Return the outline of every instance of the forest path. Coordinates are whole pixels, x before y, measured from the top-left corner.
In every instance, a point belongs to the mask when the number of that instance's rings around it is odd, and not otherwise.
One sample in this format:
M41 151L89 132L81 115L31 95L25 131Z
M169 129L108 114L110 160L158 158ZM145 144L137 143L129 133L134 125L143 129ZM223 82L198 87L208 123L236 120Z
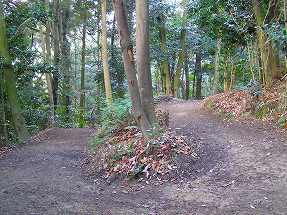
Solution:
M164 106L170 111L171 127L176 128L182 128L183 133L192 137L194 141L201 142L200 159L194 163L185 166L186 177L180 181L166 183L157 186L153 184L140 184L128 186L124 184L106 184L102 182L83 179L80 164L85 155L86 143L94 131L87 129L52 129L46 133L48 138L43 140L38 144L29 144L9 154L0 161L0 214L72 214L133 215L137 214L164 215L203 215L258 214L262 215L287 214L287 141L286 136L276 129L257 122L225 122L200 109L200 102L186 102L177 104L168 104Z

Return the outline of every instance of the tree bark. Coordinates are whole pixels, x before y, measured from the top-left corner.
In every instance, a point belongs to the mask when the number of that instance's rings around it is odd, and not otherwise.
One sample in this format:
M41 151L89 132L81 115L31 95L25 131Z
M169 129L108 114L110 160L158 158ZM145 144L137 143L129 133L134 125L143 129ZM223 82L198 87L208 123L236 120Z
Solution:
M107 0L101 0L101 11L102 15L101 24L102 29L101 34L102 61L104 74L104 80L106 99L108 104L111 105L112 103L112 90L110 76L108 60L108 53L107 34L106 14L107 12Z
M195 98L196 84L196 72L194 72L193 75L193 79L192 92L192 98Z
M150 66L150 61L149 38L149 7L148 0L136 0L136 62L139 81L139 87L141 99L141 103L144 111L148 119L151 124L155 123L156 119L155 118L155 112L153 100L152 80Z
M4 13L3 4L0 4L0 56L3 60L3 77L7 99L11 113L12 120L18 139L22 142L26 140L29 136L29 134L26 125L25 120L21 113L21 109L17 99L17 95L16 80L13 68L12 61L8 48L8 42L6 29L6 25Z
M62 42L61 51L62 53L61 66L63 73L64 77L63 84L63 106L64 104L66 114L65 115L66 121L68 122L70 121L70 117L71 95L70 97L71 91L71 69L70 71L71 65L70 54L71 46L69 41L68 38L70 27L70 15L71 11L70 10L71 4L70 0L64 0L62 3L62 39L61 44Z
M226 56L224 59L225 63L224 70L224 92L228 92L229 88L229 83L230 85L229 81L228 76L229 71L228 66L228 59Z
M50 104L49 111L50 111L49 118L49 126L53 126L55 122L54 104L53 93L53 79L51 74L50 73L46 73L45 75L47 84L47 87L49 99L49 106ZM51 41L50 37L51 31L51 25L50 21L47 21L46 24L46 29L43 36L43 50L45 54L44 59L44 60L47 64L51 64ZM49 10L49 1L47 0L45 0L45 5L47 13Z
M271 41L268 41L268 39L265 33L263 28L264 24L263 13L262 15L261 5L259 0L253 0L254 11L256 19L257 25L257 35L260 52L261 61L262 65L262 77L264 86L269 87L271 87L273 77L274 69L277 70L278 69L276 65L275 64L274 57L271 55L274 55L274 51L272 47Z
M196 54L196 63L195 67L196 73L196 99L201 99L202 97L202 69L201 67L202 55L200 51L199 50Z
M60 19L59 21L60 13L60 4L59 0L53 0L53 13L54 19L53 26L53 40L54 62L54 66L56 70L53 75L53 93L54 111L56 111L58 104L58 93L59 83L59 79L60 55L60 45L59 47L60 41Z
M188 100L190 96L190 85L189 72L189 68L188 64L189 60L188 59L188 54L186 49L185 52L185 77L186 81L185 84L185 99Z
M167 53L166 36L165 17L162 13L162 15L158 16L159 30L160 47L162 54L163 58L161 61L161 65L163 84L163 88L165 92L165 95L169 96L172 95L171 82L171 80L169 70L169 65Z
M131 99L132 105L132 112L135 119L137 123L141 129L144 135L146 135L148 130L151 129L151 125L149 122L147 117L142 108L140 95L136 73L133 53L133 49L132 44L130 38L130 34L128 26L127 16L123 0L113 0L113 5L117 22L120 39L120 43L122 50L122 54L124 65L125 71L128 81L128 88Z
M8 141L8 133L6 123L6 117L5 106L4 90L4 86L3 71L0 71L0 115L1 113L0 120L0 147L6 145Z
M174 96L177 97L179 96L179 91L180 83L182 72L184 65L185 45L186 47L186 29L182 29L181 31L180 38L180 48L178 56L178 60L176 69L174 79Z
M81 71L80 96L80 114L79 127L83 128L85 125L85 85L85 74L86 56L86 29L87 25L86 21L87 17L86 10L83 15L83 19L82 36L82 42L81 61Z
M228 91L231 91L234 87L234 86L236 79L236 69L233 59L230 58L230 63L231 67L230 74L230 80L229 87Z
M219 83L220 73L219 69L220 63L221 44L222 42L221 37L218 37L217 40L217 48L215 58L215 67L214 71L213 86L213 95L217 94L219 91L219 87L218 89Z

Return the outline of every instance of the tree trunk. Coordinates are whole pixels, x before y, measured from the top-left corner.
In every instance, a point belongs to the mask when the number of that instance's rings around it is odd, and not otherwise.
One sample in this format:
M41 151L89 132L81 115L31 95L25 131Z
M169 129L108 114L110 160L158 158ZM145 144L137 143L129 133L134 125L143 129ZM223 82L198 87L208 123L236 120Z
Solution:
M65 117L67 122L71 121L70 120L70 116L71 96L70 97L71 91L71 73L70 69L71 67L70 52L71 46L70 48L70 43L68 39L69 32L70 28L70 10L71 4L70 0L66 0L62 2L62 39L61 44L62 42L61 50L62 54L61 65L64 76L63 85L63 104L65 108Z
M192 92L192 98L195 98L195 94L196 86L195 87L196 83L196 72L194 72L193 75L193 79Z
M12 64L12 61L9 53L8 46L8 42L6 30L6 26L3 6L4 5L0 4L0 56L3 60L3 77L7 99L11 113L12 120L18 139L22 142L26 140L29 136L28 129L27 131L25 120L21 113L21 109L17 99L17 95L16 80Z
M229 81L228 76L229 71L228 66L228 59L226 56L224 60L225 61L224 72L224 92L227 92L229 89L229 83L230 85Z
M214 71L213 86L213 95L217 94L219 92L219 88L218 87L220 83L219 84L220 73L219 68L220 64L220 60L221 44L222 42L221 37L218 37L217 40L217 48L215 58L215 67Z
M6 145L8 141L8 135L6 123L6 118L5 105L4 90L4 86L3 71L0 71L0 115L1 113L0 120L0 147Z
M202 97L202 69L201 67L202 55L200 51L199 50L196 54L196 63L195 67L196 73L196 99L201 99Z
M185 75L186 82L185 83L185 99L188 100L190 96L190 82L189 75L188 56L187 50L185 50Z
M268 39L263 29L264 23L263 15L261 9L260 1L258 0L253 0L254 11L256 19L257 25L257 35L260 52L261 61L262 65L262 73L263 85L267 87L271 87L272 83L272 79L273 73L272 69L273 69L277 66L274 66L274 61L271 59L273 54L273 50L270 43L271 43Z
M53 0L53 14L54 18L53 27L53 40L54 60L54 66L56 70L53 75L53 93L54 107L54 111L56 111L58 104L58 94L59 78L60 54L60 46L59 48L60 40L60 21L59 19L60 15L60 11L59 0Z
M174 96L177 97L179 96L179 92L180 83L182 72L184 65L185 45L186 47L186 29L182 29L181 31L180 40L180 50L179 52L177 65L174 78Z
M50 104L49 111L49 126L53 126L55 122L54 120L55 118L54 108L53 89L53 79L51 74L50 73L46 73L45 75L47 84L47 87L49 99L49 106ZM51 31L51 25L50 21L47 21L46 24L46 29L43 36L43 52L45 53L44 60L47 64L51 64L51 41L50 37ZM45 0L45 3L46 11L49 11L49 1L47 0Z
M141 129L144 135L147 135L147 130L151 129L151 125L149 122L147 117L142 108L140 95L136 73L133 53L133 49L132 44L130 38L130 33L128 28L128 24L126 12L123 0L113 0L113 5L117 22L120 39L120 44L122 49L122 53L124 65L125 70L128 81L128 88L131 99L132 105L132 111L136 121Z
M161 67L163 78L162 76L164 85L163 88L165 92L165 95L169 96L172 95L171 82L169 70L169 65L167 53L166 36L165 18L164 15L160 15L157 19L158 19L159 25L159 30L160 46L163 58L161 61Z
M150 123L152 124L156 121L155 116L155 112L153 100L152 77L151 79L150 61L149 38L149 7L148 0L136 0L136 62L139 81L139 87L142 107Z
M108 52L107 35L106 12L107 14L107 0L102 0L101 3L101 11L102 15L101 24L102 29L101 34L102 61L104 74L104 80L106 99L108 104L111 105L112 103L112 92L110 76L109 70L108 57Z
M230 58L230 63L231 67L230 74L230 80L229 89L227 90L231 91L234 87L234 86L236 79L236 69L233 59Z
M115 73L117 71L116 64L117 59L116 58L116 48L115 41L116 37L115 39L117 33L116 30L116 24L115 15L114 15L112 24L111 41L111 63L112 71Z
M80 96L80 114L79 127L83 128L85 125L85 74L86 56L86 34L87 16L85 11L83 17L82 37L82 42L81 61L81 71Z

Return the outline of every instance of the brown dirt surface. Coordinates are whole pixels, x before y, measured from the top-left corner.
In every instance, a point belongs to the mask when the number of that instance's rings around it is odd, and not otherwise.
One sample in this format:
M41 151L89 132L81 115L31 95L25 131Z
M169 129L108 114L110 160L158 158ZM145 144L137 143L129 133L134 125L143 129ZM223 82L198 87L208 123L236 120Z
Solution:
M95 130L85 129L52 129L46 132L47 138L40 138L42 142L28 144L15 150L0 160L0 214L75 214L132 215L136 214L163 215L227 215L234 214L251 215L255 214L266 215L282 215L287 213L287 135L280 130L255 121L231 122L225 122L202 110L200 102L183 102L164 105L170 111L170 127L175 128L180 128L183 134L189 136L201 145L199 159L195 161L188 159L179 161L183 165L179 180L163 183L145 182L139 183L116 182L108 184L99 177L89 178L83 176L81 163L86 155L86 145Z

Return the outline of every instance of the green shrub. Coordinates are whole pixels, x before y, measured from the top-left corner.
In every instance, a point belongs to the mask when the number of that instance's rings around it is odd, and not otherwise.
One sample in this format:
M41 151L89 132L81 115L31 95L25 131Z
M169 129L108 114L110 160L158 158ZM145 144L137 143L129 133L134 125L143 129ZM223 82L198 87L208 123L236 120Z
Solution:
M281 128L285 128L285 127L287 123L287 121L286 116L281 116L278 121L278 123Z
M268 106L266 104L262 103L260 104L256 107L255 116L260 119L263 119L267 117L270 111L269 110Z
M107 105L103 108L100 110L99 119L100 128L98 130L97 134L91 142L90 145L91 149L94 150L96 149L98 145L103 144L106 140L111 134L113 130L121 126L126 126L131 125L134 123L130 112L131 110L131 103L130 99L126 98L122 99L118 99L114 101L112 105L109 106Z
M103 127L115 127L119 125L120 124L125 123L129 124L131 120L131 112L130 114L131 108L131 102L129 98L126 98L122 99L118 99L114 101L112 105L108 106L107 104L105 107L101 109L100 114L100 125Z

